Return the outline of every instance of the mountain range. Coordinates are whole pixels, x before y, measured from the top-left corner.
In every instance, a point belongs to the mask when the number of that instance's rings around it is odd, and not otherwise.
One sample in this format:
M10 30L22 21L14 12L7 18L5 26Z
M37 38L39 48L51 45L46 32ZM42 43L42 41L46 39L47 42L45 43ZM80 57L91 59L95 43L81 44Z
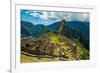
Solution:
M48 26L46 26L42 24L37 24L37 25L34 25L33 23L30 22L27 22L27 21L21 21L21 30L22 31L21 34L22 34L22 36L29 36L29 35L35 37L36 36L37 37L37 36L41 36L41 33L43 33L44 29L45 29L45 27L48 27L48 28L52 32L57 30L57 28L59 25L60 22L56 22L49 25ZM68 23L68 25L70 28L77 30L77 31L80 31L80 32L84 33L85 36L89 37L89 22L71 21L66 23ZM36 33L37 31L38 33ZM24 32L24 31L26 31ZM25 32L26 32L26 33ZM25 33L25 34L24 34Z
M39 24L35 25L32 23L24 21L21 21L21 62L31 62L29 61L34 62L55 61L64 61L81 60L89 60L89 38L88 40L89 36L88 37L87 32L90 33L89 32L89 31L84 29L89 29L88 26L89 28L89 23L83 22L85 23L81 22L77 22L75 21L71 22L67 22L67 21L63 19L64 20L62 20L58 22L56 22L47 26L42 25L44 24ZM86 33L85 31L87 31Z
M61 33L64 33L62 34L68 37L77 41L78 41L83 44L83 46L89 50L89 22L85 22L75 21L66 22L66 20L64 24L66 25L64 25ZM24 21L21 21L21 37L24 38L22 37L27 37L31 36L37 38L43 36L45 33L47 28L50 32L55 32L60 25L61 21L53 23L47 26L43 25L44 24L40 24L34 25L33 23Z

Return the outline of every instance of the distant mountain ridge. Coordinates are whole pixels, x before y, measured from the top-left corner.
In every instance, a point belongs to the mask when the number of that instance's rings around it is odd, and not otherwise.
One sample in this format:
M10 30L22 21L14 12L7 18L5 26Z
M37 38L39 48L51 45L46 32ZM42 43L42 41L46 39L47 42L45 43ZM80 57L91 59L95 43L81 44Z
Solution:
M76 21L72 21L67 23L70 25L68 26L76 30L80 31L88 37L89 37L89 29L90 31L89 24L91 23L87 22L84 22Z
M21 37L29 37L27 36L39 37L43 35L45 27L44 25L40 25L39 23L39 25L35 25L29 22L23 21L21 21Z
M45 27L48 27L49 30L52 32L56 31L59 25L60 22L56 22L47 26L46 26L42 24L37 24L37 25L35 25L32 23L31 22L21 21L21 28L22 28L22 36L29 36L30 35L30 36L35 36L36 34L40 34L38 36L40 35L41 36L40 33L43 34L44 31L45 30ZM67 22L68 23L68 25L71 28L81 32L80 31L85 34L86 36L89 37L89 30L90 28L89 28L89 22L71 21L71 22ZM36 32L34 32L35 30ZM26 32L23 32L26 31ZM38 32L38 33L35 33ZM78 24L76 25L76 24ZM23 31L23 30L25 30ZM34 34L32 35L32 34ZM41 32L42 31L42 32ZM33 33L32 32L33 32ZM24 33L25 33L25 34ZM37 37L37 36L36 37Z
M78 31L81 31L85 36L89 37L89 30L90 30L89 26L89 22L85 22L77 21L69 21L71 22L67 22L67 23L69 27ZM59 27L60 22L56 22L52 24L47 26L49 27L48 28L52 31L58 30L57 29L58 25Z

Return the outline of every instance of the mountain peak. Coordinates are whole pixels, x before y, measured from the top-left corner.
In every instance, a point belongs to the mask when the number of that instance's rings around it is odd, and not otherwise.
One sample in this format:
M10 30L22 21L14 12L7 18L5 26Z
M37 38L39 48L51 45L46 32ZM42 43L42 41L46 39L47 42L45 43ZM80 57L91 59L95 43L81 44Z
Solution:
M67 23L66 20L63 19L60 23L58 27L57 31L60 35L62 33L63 29Z

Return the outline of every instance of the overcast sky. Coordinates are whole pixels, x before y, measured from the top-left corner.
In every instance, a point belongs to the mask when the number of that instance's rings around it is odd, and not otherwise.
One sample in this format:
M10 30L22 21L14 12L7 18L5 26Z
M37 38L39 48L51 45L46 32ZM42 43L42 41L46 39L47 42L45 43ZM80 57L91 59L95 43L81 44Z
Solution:
M49 25L55 22L60 21L63 19L65 19L67 21L80 21L85 22L89 21L89 13L80 13L76 12L78 13L74 12L62 12L56 11L58 12L50 11L41 11L37 10L39 11L35 10L21 10L21 20L27 21L31 22L36 25L38 24Z

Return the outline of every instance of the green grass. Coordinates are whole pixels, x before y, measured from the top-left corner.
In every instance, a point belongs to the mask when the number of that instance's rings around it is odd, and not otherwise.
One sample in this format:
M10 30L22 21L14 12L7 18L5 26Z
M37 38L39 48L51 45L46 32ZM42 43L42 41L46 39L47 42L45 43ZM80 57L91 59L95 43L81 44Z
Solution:
M79 56L81 60L88 60L89 58L89 51L86 49L78 42L77 45L77 56Z
M53 34L53 35L50 36L50 39L52 43L60 45L60 46L66 50L70 48L69 46L64 43L64 42L60 40L58 36Z
M75 60L88 60L89 58L89 51L82 46L83 45L78 42L76 42L76 56L78 57L72 56L75 55L71 52L72 50L72 48L68 45L62 41L61 40L58 35L52 34L48 36L50 40L53 44L58 45L63 48L66 52L66 56L69 57L64 59L70 61ZM21 63L26 63L39 62L44 62L57 61L62 61L60 59L63 57L59 58L60 57L51 58L43 58L33 57L21 54ZM51 52L57 54L59 51L59 49L55 49ZM78 59L76 59L76 58L77 58Z
M75 60L75 58L74 58L72 53L71 50L72 50L69 45L65 44L64 42L60 40L58 36L53 34L53 35L50 36L51 42L55 44L59 45L66 51L66 55L68 58L68 60Z
M22 54L20 55L21 59L20 57L21 61L19 62L23 63L27 63L40 62L46 62L57 61L61 61L59 57L49 58L44 58L46 57L43 58L33 57Z
M66 50L67 55L69 58L69 60L74 60L76 58L74 58L72 53L70 51L71 49L69 45L67 45L62 41L61 41L57 35L52 34L50 37L52 43L60 45L62 48ZM83 45L78 42L76 42L77 46L76 50L77 56L80 56L78 58L81 60L88 60L89 58L89 51L82 46Z

